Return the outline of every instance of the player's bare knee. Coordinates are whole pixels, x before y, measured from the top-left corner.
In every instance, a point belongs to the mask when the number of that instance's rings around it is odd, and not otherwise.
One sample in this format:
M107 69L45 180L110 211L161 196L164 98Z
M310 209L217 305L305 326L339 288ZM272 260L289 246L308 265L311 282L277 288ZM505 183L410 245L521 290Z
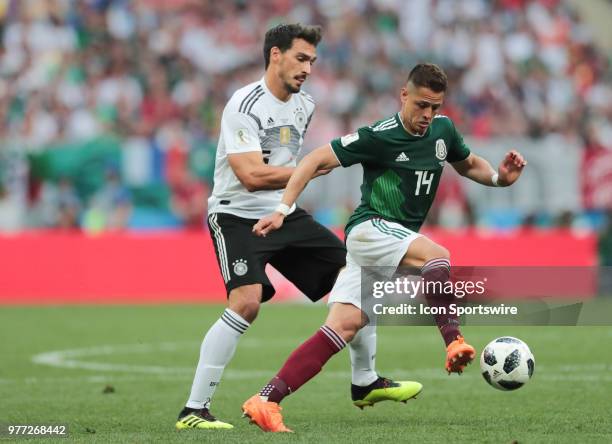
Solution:
M325 324L341 336L347 343L351 341L362 327L368 323L367 316L358 308L351 304L333 304Z
M355 336L360 329L362 325L360 320L358 317L355 319L346 319L338 320L326 321L325 325L331 328L348 343L352 341Z
M229 299L229 308L235 312L248 322L251 323L256 319L261 302L261 285L248 285L232 290Z
M351 342L355 337L362 326L360 322L356 322L348 325L343 326L342 334L341 335L343 338L347 343Z
M252 298L243 298L233 303L229 303L229 308L235 312L248 322L251 323L256 319L259 309L260 303L258 299Z
M430 250L425 258L425 262L435 259L445 259L450 260L450 254L449 250L442 246L437 244L434 244Z
M422 267L427 262L434 259L445 259L450 260L450 252L444 247L434 242L430 239L424 236L423 236L413 240L401 261L400 265L406 267Z

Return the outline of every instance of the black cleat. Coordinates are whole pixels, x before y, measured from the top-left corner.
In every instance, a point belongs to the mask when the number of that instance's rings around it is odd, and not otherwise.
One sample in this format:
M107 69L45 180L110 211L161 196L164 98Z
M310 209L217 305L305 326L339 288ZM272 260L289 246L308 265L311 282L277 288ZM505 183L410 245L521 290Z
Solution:
M211 414L207 408L199 409L194 409L186 407L179 413L178 419L175 425L176 429L181 430L192 428L193 429L232 429L233 425L218 420Z

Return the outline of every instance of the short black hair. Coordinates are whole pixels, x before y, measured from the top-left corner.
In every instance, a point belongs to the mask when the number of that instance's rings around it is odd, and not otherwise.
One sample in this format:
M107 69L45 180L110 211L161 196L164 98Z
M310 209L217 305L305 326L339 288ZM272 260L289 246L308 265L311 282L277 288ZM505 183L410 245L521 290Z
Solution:
M296 24L280 24L268 30L265 35L263 53L264 51L265 68L268 68L270 60L270 50L274 47L278 47L282 53L292 47L293 40L297 38L304 40L316 47L320 41L322 36L322 30L321 26L302 25L298 23Z
M438 65L431 63L419 63L410 72L407 81L418 87L426 87L437 93L446 91L447 87L447 77L445 73Z

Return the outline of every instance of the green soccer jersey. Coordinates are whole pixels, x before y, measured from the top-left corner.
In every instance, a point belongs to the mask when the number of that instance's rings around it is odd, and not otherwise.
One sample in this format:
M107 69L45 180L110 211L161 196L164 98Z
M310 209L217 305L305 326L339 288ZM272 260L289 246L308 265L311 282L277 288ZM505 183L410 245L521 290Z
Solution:
M349 219L345 231L347 235L355 225L372 218L380 218L399 223L414 231L419 231L433 202L445 162L454 162L466 159L470 152L451 120L445 116L436 116L423 136L411 135L405 128L398 113L369 127L362 127L355 133L333 140L330 145L343 168L360 162L363 167L363 182L361 186L362 197L361 202Z

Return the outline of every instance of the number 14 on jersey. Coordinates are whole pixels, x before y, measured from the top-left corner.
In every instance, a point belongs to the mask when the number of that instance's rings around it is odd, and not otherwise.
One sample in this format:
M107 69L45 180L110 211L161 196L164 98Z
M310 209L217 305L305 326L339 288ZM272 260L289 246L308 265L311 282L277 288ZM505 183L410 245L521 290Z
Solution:
M415 192L415 196L419 196L422 186L428 186L425 190L424 194L429 194L434 176L434 172L424 171L414 171L417 176L417 182Z

